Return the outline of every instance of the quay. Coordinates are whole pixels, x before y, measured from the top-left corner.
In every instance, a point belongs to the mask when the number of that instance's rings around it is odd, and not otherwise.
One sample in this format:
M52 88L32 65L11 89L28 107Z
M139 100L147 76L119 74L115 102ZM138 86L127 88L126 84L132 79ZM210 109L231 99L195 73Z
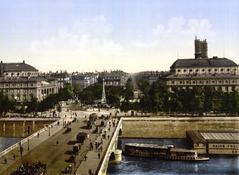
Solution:
M41 133L39 139L36 135L32 136L33 138L30 143L25 140L23 144L24 151L22 158L19 153L19 147L17 147L3 156L0 155L0 174L7 175L9 174L24 162L35 162L40 161L47 164L47 174L51 175L60 174L72 174L83 175L96 174L103 175L107 174L107 170L109 162L119 162L121 157L121 152L117 147L119 137L128 138L186 138L186 130L202 130L239 131L239 117L195 117L181 118L164 116L164 117L112 117L114 116L102 117L98 112L98 117L95 123L95 127L91 129L86 129L86 120L90 117L82 114L77 116L75 121L73 123L73 118L68 116L70 123L71 132L66 132L66 128L64 128L62 119L59 120L60 124L58 126L57 121L52 124L50 137L47 129ZM80 149L79 154L73 156L74 160L71 160L73 154L72 151L73 146L76 142L76 136L79 132L79 131L88 133L90 137L85 140ZM5 165L3 161L3 157L6 157L8 161ZM66 171L68 166L72 167L70 171ZM13 160L13 154L17 157ZM110 114L109 110L105 115ZM104 126L100 125L103 121ZM28 152L28 146L30 147Z

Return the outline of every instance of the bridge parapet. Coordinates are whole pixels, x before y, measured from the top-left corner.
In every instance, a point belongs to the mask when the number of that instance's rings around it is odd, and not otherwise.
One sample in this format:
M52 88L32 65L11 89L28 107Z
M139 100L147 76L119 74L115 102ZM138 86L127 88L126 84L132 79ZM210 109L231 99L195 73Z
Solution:
M121 118L118 123L113 135L110 142L104 155L105 155L103 159L98 168L98 170L96 174L101 175L106 175L109 161L110 161L110 156L111 158L112 154L115 154L115 156L116 159L122 156L119 156L119 153L121 153L118 149L117 151L118 136L122 129L122 123L123 119Z
M44 132L49 130L49 127L52 127L58 124L58 121L59 123L61 119L57 121L56 121L48 126L43 128L40 130L27 137L23 139L19 142L9 147L1 152L0 153L0 158L1 158L13 150L16 149L22 145L28 142L32 139L36 137L40 134Z

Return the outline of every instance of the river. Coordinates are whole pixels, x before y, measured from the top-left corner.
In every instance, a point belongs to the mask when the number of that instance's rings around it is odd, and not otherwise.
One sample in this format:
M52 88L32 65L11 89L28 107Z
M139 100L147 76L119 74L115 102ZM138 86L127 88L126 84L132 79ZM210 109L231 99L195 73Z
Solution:
M16 137L0 137L0 152L12 145L20 141L22 138Z
M201 162L176 161L165 160L161 160L153 158L141 158L125 156L122 156L122 162L119 164L110 164L108 170L108 175L196 175L235 175L239 174L239 161L238 157L217 156L211 157L209 161ZM173 144L177 147L182 147L187 148L189 143L184 139L121 139L121 145L123 148L125 143L130 143L134 142L143 143L150 143L169 144Z

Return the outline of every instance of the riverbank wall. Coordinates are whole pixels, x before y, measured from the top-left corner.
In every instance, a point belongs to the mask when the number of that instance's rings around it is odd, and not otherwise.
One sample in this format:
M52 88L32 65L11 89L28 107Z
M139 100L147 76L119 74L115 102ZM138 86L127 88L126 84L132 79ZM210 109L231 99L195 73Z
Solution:
M125 138L186 138L186 131L191 130L215 131L239 131L239 117L155 117L135 117L127 118L125 117L122 123L122 137Z
M1 119L0 120L0 137L25 137L34 133L48 125L57 120L48 118L44 119L44 118L21 118L3 118Z

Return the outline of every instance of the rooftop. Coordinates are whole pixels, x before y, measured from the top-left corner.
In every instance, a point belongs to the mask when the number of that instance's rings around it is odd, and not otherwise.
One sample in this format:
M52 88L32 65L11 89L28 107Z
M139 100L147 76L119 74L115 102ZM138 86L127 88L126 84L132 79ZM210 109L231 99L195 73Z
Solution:
M238 132L228 131L187 131L187 135L192 139L194 143L198 143L213 142L218 142L235 143L239 143L239 130Z
M28 64L25 63L25 61L18 63L5 63L1 62L0 64L3 64L3 68L4 72L24 72L22 71L27 72L29 71L34 72L38 72L38 70L32 66Z
M237 66L237 64L231 60L230 60L226 58L222 58L214 57L212 58L208 58L210 59L205 58L199 59L179 59L174 62L170 68L173 69L178 68L182 68L199 67L232 67Z

